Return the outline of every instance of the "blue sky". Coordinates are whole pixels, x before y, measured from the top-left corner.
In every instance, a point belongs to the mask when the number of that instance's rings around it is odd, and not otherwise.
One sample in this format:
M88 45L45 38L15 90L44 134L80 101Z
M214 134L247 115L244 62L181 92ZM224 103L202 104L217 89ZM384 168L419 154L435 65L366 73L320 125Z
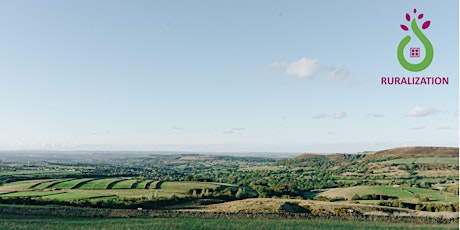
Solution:
M0 1L0 150L19 149L80 150L154 150L220 152L352 152L406 146L458 146L458 90L458 62L459 8L457 0L435 1L326 1L31 1ZM400 24L406 24L405 13L411 13L415 7L432 25L424 31L435 49L434 61L426 70L416 73L405 70L397 63L396 50L400 40L409 33L400 29ZM449 76L449 85L380 85L382 76ZM419 45L415 38L412 45Z

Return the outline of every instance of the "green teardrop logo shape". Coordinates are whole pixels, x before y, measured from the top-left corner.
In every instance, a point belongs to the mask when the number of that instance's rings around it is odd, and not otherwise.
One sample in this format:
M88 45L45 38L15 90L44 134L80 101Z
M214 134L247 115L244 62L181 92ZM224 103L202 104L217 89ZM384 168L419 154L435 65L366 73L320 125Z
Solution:
M414 72L418 72L423 70L427 68L431 63L433 59L434 51L431 43L428 39L423 33L418 26L414 17L411 22L411 28L416 36L421 42L425 48L425 55L424 59L420 63L416 64L409 63L404 56L404 49L411 40L411 36L407 36L402 39L398 46L397 54L399 62L404 69ZM407 31L407 27L401 25L402 29ZM429 25L429 20L426 27L426 29ZM425 23L422 28L425 29Z

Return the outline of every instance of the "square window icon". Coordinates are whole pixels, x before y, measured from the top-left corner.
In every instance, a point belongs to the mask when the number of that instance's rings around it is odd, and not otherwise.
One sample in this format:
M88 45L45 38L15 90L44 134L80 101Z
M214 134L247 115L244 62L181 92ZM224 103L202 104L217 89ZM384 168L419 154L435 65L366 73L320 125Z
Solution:
M410 48L410 57L420 57L420 48Z

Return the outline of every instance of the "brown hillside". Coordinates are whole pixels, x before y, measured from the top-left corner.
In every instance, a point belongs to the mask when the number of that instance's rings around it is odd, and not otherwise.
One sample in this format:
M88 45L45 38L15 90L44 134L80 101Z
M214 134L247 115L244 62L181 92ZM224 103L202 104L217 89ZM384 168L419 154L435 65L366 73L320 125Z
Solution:
M373 154L369 154L366 158L375 159L390 157L406 158L413 157L459 157L459 148L447 147L426 147L419 146L415 147L404 147L391 149L387 150L379 151Z

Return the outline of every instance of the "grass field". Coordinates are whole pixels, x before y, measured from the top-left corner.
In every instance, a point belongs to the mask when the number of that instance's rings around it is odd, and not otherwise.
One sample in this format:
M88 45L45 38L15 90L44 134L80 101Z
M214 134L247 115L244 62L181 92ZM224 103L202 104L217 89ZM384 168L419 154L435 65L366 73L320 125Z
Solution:
M69 218L59 217L37 216L11 215L0 214L0 229L42 229L46 230L61 229L95 229L99 230L136 229L154 229L158 230L181 229L211 229L215 230L224 229L247 230L270 229L326 229L343 230L347 229L362 230L372 229L375 230L393 230L406 229L429 230L434 229L439 230L458 229L458 224L442 225L435 225L403 223L373 222L343 221L331 220L310 220L288 219L214 219L192 218L180 217L182 218Z
M82 179L75 179L67 181L62 182L53 186L52 187L52 188L57 189L71 189L73 188L80 183L93 180L93 178L84 178Z
M1 196L10 197L26 196L35 197L42 197L47 199L70 200L77 200L98 197L141 198L164 197L168 198L174 195L180 197L189 196L189 189L215 189L220 185L215 183L189 181L181 182L162 182L150 180L144 180L137 184L136 189L131 189L131 186L139 180L131 179L109 178L104 179L82 178L84 179L64 179L42 180L31 180L8 183L0 187L0 191L6 193ZM60 191L45 191L50 187ZM155 189L156 185L160 185L161 189ZM28 191L32 186L34 191ZM149 185L149 190L144 188ZM109 185L114 185L110 188L108 188ZM79 188L74 188L80 184ZM226 186L233 186L231 185L223 185Z
M451 193L434 190L425 189L408 187L399 187L403 190L408 191L414 195L417 194L422 198L427 197L432 201L449 202L458 202L458 197Z
M434 163L443 164L458 164L459 162L459 158L449 157L425 157L421 158L411 158L397 159L386 161L383 163L392 164L413 164L411 163L420 164L436 164Z
M51 187L56 184L59 184L57 183L68 181L72 179L57 179L55 180L42 183L39 184L33 187L35 189L43 189Z
M94 198L98 198L102 196L99 194L85 194L69 192L65 192L65 193L49 195L43 198L50 199L65 200L67 201L74 200L89 199ZM111 196L115 198L118 196ZM105 198L107 198L106 196Z
M88 182L83 184L80 188L81 189L98 190L102 190L107 188L109 184L120 180L122 179L116 178L109 178L107 179L100 179Z
M427 197L431 200L437 201L452 202L458 202L458 198L454 193L443 192L436 190L417 188L402 187L382 186L358 186L354 187L333 189L327 191L319 194L320 196L324 196L332 198L335 197L343 197L350 200L355 194L360 195L372 194L383 195L396 196L400 199L414 198L415 194L417 194L421 197Z
M164 190L171 191L169 192L186 193L192 189L206 189L206 188L210 189L214 189L220 185L214 184L216 183L200 182L189 181L185 181L183 182L163 182L161 185L161 189Z
M16 192L4 194L1 194L0 197L42 197L54 194L58 194L63 193L60 191L24 191L20 192Z
M0 188L5 189L28 189L33 186L39 183L43 183L51 181L54 181L54 179L39 179L37 180L33 180L19 181L8 183L3 186L0 187Z
M153 182L153 180L142 180L144 181L140 181L137 185L136 188L138 189L142 189L146 188L146 185L151 182Z
M124 180L116 183L112 188L113 189L130 189L132 185L138 181L139 180L134 179L130 179L128 180Z

